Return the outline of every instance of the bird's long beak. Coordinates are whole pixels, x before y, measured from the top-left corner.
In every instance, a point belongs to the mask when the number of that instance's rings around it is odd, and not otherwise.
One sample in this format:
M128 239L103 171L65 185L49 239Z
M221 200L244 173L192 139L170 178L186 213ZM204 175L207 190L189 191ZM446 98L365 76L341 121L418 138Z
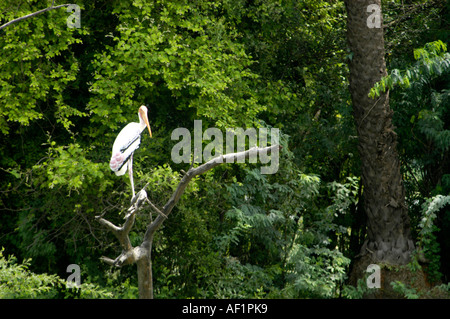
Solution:
M145 122L149 132L150 137L152 137L152 133L151 128L149 124L149 122L147 116L145 116L144 119Z
M152 133L149 123L147 115L147 109L143 107L142 106L139 110L140 114L146 125L148 129L150 137L152 137Z

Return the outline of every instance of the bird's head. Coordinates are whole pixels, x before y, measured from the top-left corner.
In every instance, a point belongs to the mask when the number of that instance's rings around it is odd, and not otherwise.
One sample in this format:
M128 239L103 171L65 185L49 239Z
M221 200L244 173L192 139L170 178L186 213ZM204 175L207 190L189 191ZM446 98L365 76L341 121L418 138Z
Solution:
M138 112L140 119L142 119L143 120L147 127L151 138L152 136L152 134L148 119L147 114L148 110L146 106L144 105L142 105L139 109L139 114Z

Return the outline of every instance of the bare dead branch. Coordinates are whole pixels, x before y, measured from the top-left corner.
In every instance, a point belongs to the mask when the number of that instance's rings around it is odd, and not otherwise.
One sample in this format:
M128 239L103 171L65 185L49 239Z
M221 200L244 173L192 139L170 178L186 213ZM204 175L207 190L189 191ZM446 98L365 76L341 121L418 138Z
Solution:
M147 201L152 208L161 215L166 218L168 218L161 210L154 205L151 201L147 199Z
M35 12L29 14L15 19L8 22L0 26L0 30L8 26L18 22L22 20L24 20L40 14L51 10L70 6L70 4L64 4L56 6L53 6L53 3L52 6Z
M115 259L114 260L108 257L104 256L101 257L100 260L112 266L121 268L122 266L134 263L137 261L136 255L133 248L130 250L124 251Z
M101 259L100 260L112 266L116 265L115 264L115 260L112 259L108 257L103 256L99 258Z
M124 252L114 260L107 257L101 257L100 259L105 262L111 265L115 266L120 267L124 265L136 262L137 258L141 258L140 256L142 255L138 248L133 248L133 247L129 238L129 233L134 223L135 219L135 214L147 199L147 194L143 188L132 200L131 205L128 209L127 215L125 217L125 221L122 226L116 226L111 222L105 219L100 215L95 217L99 223L103 225L107 228L113 233L120 243Z
M144 202L144 201L148 200L147 198L147 194L144 187L141 191L136 194L135 197L132 198L131 205L126 216L125 215L124 219L128 219L129 216L139 209L139 208Z
M221 155L197 167L193 168L194 160L187 172L183 172L184 174L175 191L162 209L162 210L155 206L148 198L144 189L148 184L133 198L123 225L119 227L99 216L95 218L103 225L112 231L122 245L123 251L115 260L104 256L99 259L112 266L119 267L133 263L137 264L138 271L139 293L140 298L153 298L152 268L151 263L151 250L154 233L168 217L175 205L177 204L189 183L196 176L202 174L211 169L223 163L242 162L251 156L256 156L261 153L268 154L279 152L281 146L276 145L264 148L254 147L246 151ZM153 222L152 218L144 235L144 239L141 245L133 248L129 239L128 235L134 223L136 213L144 202L148 202L151 207L159 214Z
M281 147L280 145L273 145L265 148L253 147L246 151L221 155L195 168L191 167L184 175L177 188L163 208L161 213L147 228L142 246L147 246L145 243L151 241L154 233L162 224L163 222L171 212L173 208L178 202L190 181L196 176L202 174L211 169L219 165L224 163L239 162L248 158L264 152L269 153L278 152Z

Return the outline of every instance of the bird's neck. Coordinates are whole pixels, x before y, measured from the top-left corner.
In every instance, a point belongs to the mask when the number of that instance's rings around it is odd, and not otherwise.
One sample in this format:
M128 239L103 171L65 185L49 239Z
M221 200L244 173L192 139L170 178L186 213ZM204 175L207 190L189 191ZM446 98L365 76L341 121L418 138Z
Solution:
M146 127L146 125L143 119L142 119L140 115L139 116L139 128L141 133Z

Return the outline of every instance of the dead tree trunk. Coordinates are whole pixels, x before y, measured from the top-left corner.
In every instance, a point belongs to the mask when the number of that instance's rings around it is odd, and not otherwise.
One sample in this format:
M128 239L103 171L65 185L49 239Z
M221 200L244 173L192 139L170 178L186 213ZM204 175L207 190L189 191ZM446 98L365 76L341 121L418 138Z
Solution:
M147 255L137 261L138 286L139 294L140 299L153 299L153 284L152 269L151 254L151 250L149 250Z
M205 172L223 163L241 162L244 159L261 154L273 154L277 155L281 146L277 145L272 146L263 148L255 147L243 152L232 153L219 156L197 167L192 167L186 172L172 195L162 209L157 208L148 198L144 187L133 199L127 214L123 225L119 227L115 225L101 216L96 216L97 220L114 234L121 244L122 252L117 258L113 259L104 256L99 259L111 265L117 267L137 263L139 295L140 299L153 299L153 285L151 255L151 251L154 234L168 217L172 210L178 202L192 178ZM159 215L147 227L142 243L136 247L132 246L128 235L134 223L136 212L147 202Z

